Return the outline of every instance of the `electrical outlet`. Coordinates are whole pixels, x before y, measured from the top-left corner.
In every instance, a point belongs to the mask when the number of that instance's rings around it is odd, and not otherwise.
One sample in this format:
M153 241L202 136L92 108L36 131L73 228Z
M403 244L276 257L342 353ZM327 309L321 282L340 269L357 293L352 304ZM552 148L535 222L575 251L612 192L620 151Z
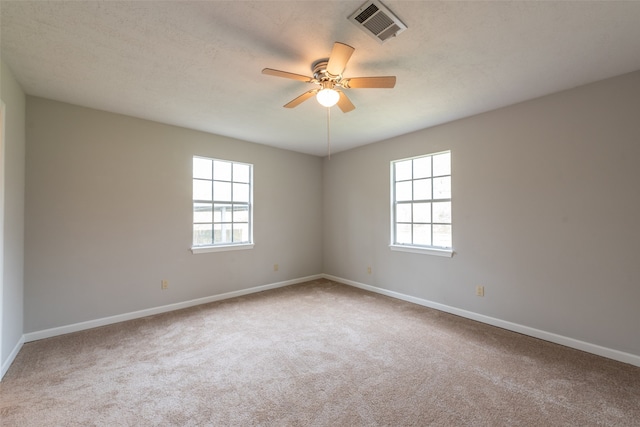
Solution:
M274 264L273 267L273 271L277 271L279 270L279 266L278 264Z
M369 267L367 267L367 273L370 274L372 273L372 269L369 265Z
M484 286L476 286L476 295L480 297L484 297Z
M161 283L161 289L164 290L168 289L169 286L168 281L169 280L162 280Z

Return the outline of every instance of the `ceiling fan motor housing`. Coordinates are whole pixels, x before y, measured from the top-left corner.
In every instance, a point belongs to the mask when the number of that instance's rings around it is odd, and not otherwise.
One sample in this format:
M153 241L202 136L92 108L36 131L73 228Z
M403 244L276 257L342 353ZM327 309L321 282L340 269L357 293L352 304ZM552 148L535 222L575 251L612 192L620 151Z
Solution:
M320 82L328 80L332 80L336 81L341 79L341 75L334 76L327 71L327 67L328 61L327 59L320 59L322 60L315 61L312 65L312 70L314 78Z
M313 63L312 66L313 75L318 84L322 86L322 89L335 89L336 86L340 87L344 87L342 79L342 75L333 75L327 71L328 59L322 59Z

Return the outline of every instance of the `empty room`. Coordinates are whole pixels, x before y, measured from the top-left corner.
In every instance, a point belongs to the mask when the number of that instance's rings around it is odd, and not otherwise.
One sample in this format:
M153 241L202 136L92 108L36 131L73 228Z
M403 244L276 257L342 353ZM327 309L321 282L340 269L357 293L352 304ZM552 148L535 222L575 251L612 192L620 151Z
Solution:
M0 0L0 425L6 426L640 426L640 54L640 1L20 1Z

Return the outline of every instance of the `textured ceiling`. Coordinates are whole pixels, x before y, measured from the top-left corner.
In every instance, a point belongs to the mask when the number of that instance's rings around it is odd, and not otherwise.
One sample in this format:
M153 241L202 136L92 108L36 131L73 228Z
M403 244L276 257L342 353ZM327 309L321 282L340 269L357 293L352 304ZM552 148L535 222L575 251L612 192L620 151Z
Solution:
M261 68L268 67L310 76L312 62L328 56L335 40L356 48L344 76L397 75L396 89L348 89L348 94L357 109L344 115L336 106L331 111L331 137L333 153L617 75L640 69L640 2L552 2L461 2L383 1L409 28L383 45L346 20L364 1L82 1L76 2L0 1L1 55L28 94L317 155L327 154L327 113L313 98L292 110L281 106L313 86L307 83L262 75Z

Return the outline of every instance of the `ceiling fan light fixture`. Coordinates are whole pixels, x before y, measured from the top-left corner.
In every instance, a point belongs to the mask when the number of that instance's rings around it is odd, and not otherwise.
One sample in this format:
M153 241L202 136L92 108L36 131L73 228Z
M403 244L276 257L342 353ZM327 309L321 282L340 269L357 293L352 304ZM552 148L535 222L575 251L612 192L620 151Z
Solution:
M356 88L393 88L396 83L396 76L383 76L343 78L343 73L349 60L355 49L351 46L339 42L335 42L329 58L316 61L312 64L313 77L267 68L262 69L263 74L291 79L314 84L319 87L306 92L284 105L285 108L293 108L316 95L317 102L327 108L337 105L344 114L356 109L343 89Z
M338 102L340 95L336 90L328 88L324 88L317 93L316 98L319 103L325 107L330 107L334 106Z

